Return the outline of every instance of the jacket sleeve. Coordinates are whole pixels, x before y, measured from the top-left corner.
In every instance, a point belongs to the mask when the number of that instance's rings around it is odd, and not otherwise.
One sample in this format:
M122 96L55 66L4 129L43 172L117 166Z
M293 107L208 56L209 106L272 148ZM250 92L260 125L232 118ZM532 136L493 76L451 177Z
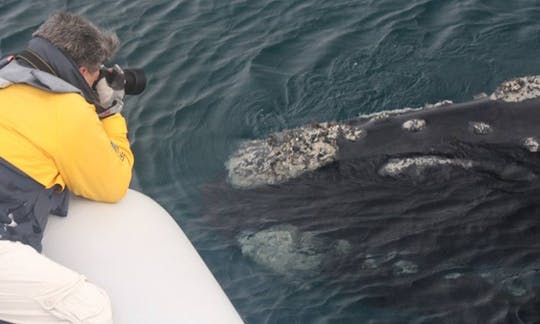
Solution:
M63 107L58 110L58 152L56 162L61 176L69 189L75 194L93 200L107 202L115 202L121 199L127 191L131 178L134 159L127 136L127 128L125 119L119 113L100 121L92 107L85 102L82 106L79 101L78 107Z

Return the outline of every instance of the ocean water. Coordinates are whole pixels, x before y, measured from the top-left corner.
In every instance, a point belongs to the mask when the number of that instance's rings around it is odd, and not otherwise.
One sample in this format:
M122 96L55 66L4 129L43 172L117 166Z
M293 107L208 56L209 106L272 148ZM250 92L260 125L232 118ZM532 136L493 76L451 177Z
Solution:
M499 183L490 176L452 169L445 177L466 179L452 187L437 183L419 187L418 182L378 182L372 160L345 163L282 185L249 190L234 189L227 181L226 162L244 141L265 138L271 133L316 122L346 121L361 114L418 106L443 100L465 101L482 92L490 93L503 81L516 76L540 74L540 3L535 0L396 1L341 0L131 1L86 1L54 0L45 2L0 0L0 53L4 55L22 49L35 28L55 10L80 12L97 24L116 31L124 44L113 62L126 66L145 68L149 84L144 94L128 98L125 110L136 160L133 186L161 203L185 230L243 318L247 323L310 323L495 322L532 323L540 321L540 207L534 202L538 189L535 183ZM499 148L489 154L496 161L519 160L534 174L540 174L536 161ZM463 152L480 155L488 148L464 147Z

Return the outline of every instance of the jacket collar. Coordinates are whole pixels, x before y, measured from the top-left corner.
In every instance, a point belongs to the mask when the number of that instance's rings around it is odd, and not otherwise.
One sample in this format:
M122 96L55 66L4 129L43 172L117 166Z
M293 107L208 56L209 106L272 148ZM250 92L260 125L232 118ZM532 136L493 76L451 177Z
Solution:
M46 39L39 37L33 37L28 44L28 50L36 54L46 62L54 71L57 77L80 89L86 101L92 104L97 105L99 101L95 92L88 84L80 72L76 63L65 53L60 49L56 47ZM49 73L51 71L44 71Z

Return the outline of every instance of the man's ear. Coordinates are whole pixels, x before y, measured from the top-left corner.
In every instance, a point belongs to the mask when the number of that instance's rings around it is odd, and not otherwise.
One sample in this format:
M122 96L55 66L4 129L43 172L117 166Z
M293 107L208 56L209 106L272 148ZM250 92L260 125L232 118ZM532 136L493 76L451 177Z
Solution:
M79 66L79 71L90 87L92 87L96 79L95 73L90 72L90 71L87 67L81 66L80 68Z

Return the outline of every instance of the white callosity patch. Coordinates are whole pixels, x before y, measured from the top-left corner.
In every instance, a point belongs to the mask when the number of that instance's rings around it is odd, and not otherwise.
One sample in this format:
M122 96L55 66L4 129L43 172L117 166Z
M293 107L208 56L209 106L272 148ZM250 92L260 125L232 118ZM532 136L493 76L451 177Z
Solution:
M523 77L517 78L502 83L490 97L491 99L496 100L501 100L507 102L519 102L530 99L540 98L540 76L527 76Z
M451 272L453 273L449 273L444 276L444 279L451 280L453 280L461 278L463 275L462 273L456 272Z
M320 123L300 128L273 133L267 139L250 141L243 144L235 154L227 161L228 179L232 185L242 188L250 188L265 184L277 184L298 176L306 172L315 170L334 161L338 152L337 140L340 136L351 141L355 141L365 136L366 132L362 129L352 125L332 123Z
M393 271L395 275L402 275L413 274L418 272L418 266L414 263L410 261L404 260L400 260L393 264Z
M506 290L507 291L514 296L519 297L523 296L528 293L528 290L526 286L518 279L520 278L510 278L510 279L503 281L503 286Z
M490 134L493 130L492 128L489 124L482 122L469 122L469 130L475 134L480 135L486 135Z
M423 130L426 126L426 121L421 119L410 119L412 120L408 120L402 124L402 128L408 131L413 132L417 132Z
M383 268L387 266L391 266L392 271L395 276L399 276L413 274L418 272L418 265L408 260L402 259L398 259L407 254L406 252L391 251L389 253L381 255L376 255L366 254L365 259L362 263L361 266L363 270L377 270Z
M350 252L351 246L346 240L340 240L333 242L316 237L313 233L299 231L297 227L290 225L279 225L251 234L243 234L238 237L238 241L241 247L242 253L251 258L257 263L267 267L279 273L286 274L292 272L314 271L320 270L323 263L328 261L334 258L343 256Z
M491 284L517 297L520 297L530 293L531 282L536 281L537 273L537 269L517 269L511 273L497 269L483 272L479 276Z
M528 137L523 140L523 146L529 150L531 152L538 152L540 147L540 145L535 137Z
M362 268L365 269L376 269L382 266L386 263L393 260L400 255L397 251L390 251L389 253L381 255L381 254L374 255L369 253L365 255L365 259L362 264Z
M395 158L391 159L379 169L379 174L383 176L398 176L402 175L411 168L415 168L416 172L421 172L426 169L429 168L444 166L455 166L468 169L473 167L473 162L469 160L447 158L436 156L418 156L420 157L400 158Z

